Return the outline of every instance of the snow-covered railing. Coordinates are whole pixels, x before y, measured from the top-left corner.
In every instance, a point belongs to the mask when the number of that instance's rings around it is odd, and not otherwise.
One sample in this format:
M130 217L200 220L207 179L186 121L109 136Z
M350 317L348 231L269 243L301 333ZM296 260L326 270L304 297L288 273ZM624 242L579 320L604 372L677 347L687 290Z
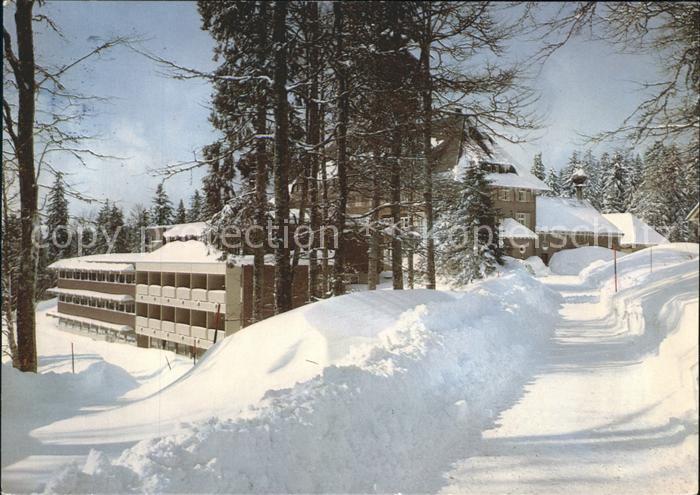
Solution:
M70 258L68 259L60 260L55 262L49 266L50 269L57 270L89 271L92 272L102 272L125 273L134 272L134 265L130 263L114 263L94 262L82 260L78 258Z
M58 295L63 295L89 298L106 300L121 303L133 302L135 300L132 296L124 294L112 294L108 293L77 289L68 289L55 287L48 289L48 292Z
M67 320L82 324L94 326L117 332L123 333L132 332L133 328L127 325L123 325L115 324L89 318L76 316L53 312L46 312L47 316L61 320Z

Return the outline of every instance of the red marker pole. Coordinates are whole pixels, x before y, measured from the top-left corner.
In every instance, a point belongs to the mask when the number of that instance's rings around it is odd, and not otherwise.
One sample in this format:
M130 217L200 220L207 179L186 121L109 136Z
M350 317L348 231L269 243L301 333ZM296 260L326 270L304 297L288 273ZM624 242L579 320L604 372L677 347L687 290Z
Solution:
M613 246L614 260L614 276L615 288L615 292L619 291L618 290L617 270L617 261L616 250Z

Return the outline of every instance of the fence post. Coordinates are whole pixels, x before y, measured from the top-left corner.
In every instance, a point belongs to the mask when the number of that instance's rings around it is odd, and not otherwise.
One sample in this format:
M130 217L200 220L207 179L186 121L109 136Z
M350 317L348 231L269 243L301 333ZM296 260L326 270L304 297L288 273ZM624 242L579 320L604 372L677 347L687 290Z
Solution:
M72 369L72 373L75 374L75 369L74 350L74 345L72 341L71 344L71 357Z

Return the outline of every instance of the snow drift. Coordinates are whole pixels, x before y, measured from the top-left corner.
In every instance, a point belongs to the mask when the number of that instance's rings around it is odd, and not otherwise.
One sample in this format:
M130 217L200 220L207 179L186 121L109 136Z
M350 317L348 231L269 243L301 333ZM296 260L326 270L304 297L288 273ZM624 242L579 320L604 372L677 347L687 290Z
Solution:
M592 287L601 287L614 284L613 278L615 270L617 270L619 288L637 284L641 277L668 266L698 258L699 252L699 245L694 243L671 243L640 250L622 257L618 257L616 267L612 261L592 264L580 272L579 276L586 284Z
M92 452L86 464L69 466L46 486L46 492L305 492L434 491L444 483L440 474L465 453L483 428L492 423L499 412L516 400L531 374L533 355L552 335L560 300L560 296L521 270L477 284L466 292L392 291L352 294L310 305L251 326L224 341L189 374L151 399L163 404L178 396L180 420L194 421L171 435L142 441L112 461L99 452ZM149 399L129 406L148 414ZM208 411L210 419L201 420Z
M549 264L549 268L553 274L562 275L577 275L585 268L589 267L595 262L612 260L614 255L612 250L607 248L596 246L585 246L580 248L562 250L554 254L551 259ZM618 258L623 256L618 252Z

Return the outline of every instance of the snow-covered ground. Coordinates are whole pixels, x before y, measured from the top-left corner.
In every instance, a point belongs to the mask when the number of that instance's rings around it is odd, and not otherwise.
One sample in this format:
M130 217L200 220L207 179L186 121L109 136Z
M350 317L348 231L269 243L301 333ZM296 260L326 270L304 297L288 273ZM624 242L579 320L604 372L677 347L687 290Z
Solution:
M605 262L613 260L615 253L610 249L598 246L586 246L578 248L563 250L556 253L552 256L549 264L549 268L552 274L561 275L577 275L584 269L589 267L593 264L599 262ZM617 257L622 257L623 253L617 253Z
M253 326L217 344L194 368L189 360L161 351L95 341L57 330L40 314L40 351L44 375L24 376L3 365L2 485L5 491L47 490L58 492L319 492L630 493L688 493L697 491L698 337L698 246L672 244L654 249L652 267L646 250L618 259L618 293L614 291L612 262L596 261L576 276L550 275L544 267L530 266L543 277L536 280L521 263L510 263L498 276L459 292L415 290L355 293L310 305ZM70 374L70 341L82 356L74 376ZM20 413L31 403L37 406L31 415ZM60 462L76 462L59 471ZM6 428L15 435L6 442Z
M171 352L153 349L142 349L123 343L111 343L57 328L54 320L45 314L50 310L55 310L56 299L39 303L37 314L39 375L23 374L13 369L5 358L2 365L2 429L1 433L2 487L4 492L24 492L34 490L53 471L70 459L82 459L90 449L69 445L52 445L37 440L30 435L32 431L68 417L78 424L97 411L118 407L151 395L177 379L192 367L192 361ZM71 343L75 357L75 374L72 374ZM96 438L94 446L100 445Z

